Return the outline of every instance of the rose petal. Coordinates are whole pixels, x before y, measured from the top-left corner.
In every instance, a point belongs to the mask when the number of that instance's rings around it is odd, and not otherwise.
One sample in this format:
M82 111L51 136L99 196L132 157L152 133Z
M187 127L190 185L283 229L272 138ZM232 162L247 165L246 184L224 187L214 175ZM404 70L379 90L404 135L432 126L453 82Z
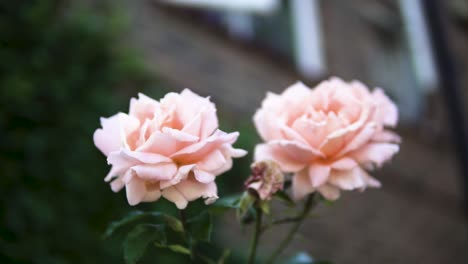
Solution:
M395 133L391 131L386 130L382 130L374 134L371 140L375 142L386 143L401 143L401 137Z
M178 209L185 209L188 203L187 199L174 187L170 187L163 190L162 191L162 196L166 199L174 203Z
M357 162L354 160L348 157L344 157L336 161L331 164L331 168L337 170L350 170L357 166L358 166Z
M147 141L141 146L137 148L137 152L144 152L160 154L164 156L169 156L177 151L177 140L170 135L158 131L153 133Z
M215 180L215 176L212 174L208 172L201 170L195 169L193 170L194 174L196 180L202 183L209 183L214 181Z
M350 142L346 144L346 145L337 155L337 156L341 156L349 152L357 149L368 143L371 139L375 133L376 129L376 127L375 123L368 123L363 127L361 131L358 132Z
M373 91L372 95L374 99L376 104L378 107L374 116L374 120L377 122L382 123L387 126L395 127L398 121L398 109L396 105L386 96L382 89L378 88Z
M161 191L159 190L153 190L151 191L147 191L142 201L145 202L151 202L159 200L161 196Z
M338 199L340 196L340 190L336 187L332 186L328 184L327 184L320 186L318 189L318 191L325 199L333 201Z
M172 179L175 175L177 171L177 166L173 163L160 163L158 164L146 164L136 165L130 168L136 173L136 175L140 178L144 180L154 181L157 180L168 180Z
M112 191L115 192L119 192L125 185L125 183L119 178L118 178L114 180L110 183Z
M392 158L393 155L399 151L399 147L397 144L385 143L371 143L356 151L349 154L354 159L360 164L364 164L371 163L375 164L378 167L382 167L383 163Z
M292 177L292 186L293 196L294 200L300 200L302 199L309 194L315 191L315 187L314 189L311 184L309 174L307 169L304 169L297 173Z
M351 170L333 170L330 175L329 179L329 183L344 190L351 190L365 187L365 182L363 172L363 170L358 166Z
M187 178L189 176L188 175L196 165L195 164L192 164L188 165L180 166L175 176L170 180L162 180L160 183L160 188L163 189L174 185Z
M288 172L297 172L304 168L307 165L303 162L297 161L282 153L268 144L258 144L255 148L254 160L256 161L269 160L273 160L277 162L283 171Z
M101 124L103 128L102 129L98 129L94 132L93 139L94 143L99 150L107 157L111 152L119 150L122 145L120 134L120 126L119 117L120 113L115 115L108 118L101 118Z
M197 163L197 168L208 172L215 171L223 167L226 162L226 159L219 149L209 154L202 160Z
M202 121L202 113L198 113L195 117L186 124L182 130L185 133L190 134L197 137L197 139L200 135L200 131L202 126L203 119Z
M205 184L191 180L187 180L182 182L175 186L180 193L189 201L195 200L201 197L205 199L205 203L212 203L218 198L217 193L217 188L215 183L213 182Z
M327 180L330 174L331 169L330 166L317 163L313 163L313 164L309 166L308 171L309 176L311 185L315 188L320 186L324 184Z
M128 202L131 206L137 205L139 203L143 200L143 198L146 194L146 189L144 181L140 179L137 177L133 177L133 178L130 182L126 184L126 194Z
M195 142L199 140L199 137L191 134L183 130L179 130L167 127L165 127L161 129L163 133L168 134L174 139L177 141L184 142Z
M159 108L159 102L141 93L138 94L138 99L133 98L130 100L129 115L133 116L137 118L142 122L146 119L152 119L157 108Z
M182 149L175 153L170 156L172 159L185 164L190 163L195 163L203 159L207 155L222 145L227 143L232 144L236 140L239 135L239 132L228 133L230 134L218 130L211 136L201 141Z
M326 128L326 122L317 122L308 119L304 117L299 118L293 123L292 128L296 131L313 147L317 148L324 142L329 131Z
M203 121L200 133L200 138L206 138L213 134L215 132L219 125L218 123L218 119L216 113L216 109L209 109L204 111L203 112Z

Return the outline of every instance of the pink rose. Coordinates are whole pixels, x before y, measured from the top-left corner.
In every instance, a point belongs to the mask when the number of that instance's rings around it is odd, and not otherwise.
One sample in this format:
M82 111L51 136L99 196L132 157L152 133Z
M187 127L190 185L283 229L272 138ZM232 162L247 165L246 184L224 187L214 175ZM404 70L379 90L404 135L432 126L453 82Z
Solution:
M180 93L169 93L159 102L139 93L139 99L131 98L129 114L119 113L108 118L101 118L102 129L97 129L94 134L94 142L96 146L107 157L107 161L112 167L105 179L110 184L113 191L117 192L125 186L127 198L130 205L135 205L141 202L149 202L158 200L162 196L175 204L180 209L186 208L188 202L203 197L206 203L210 203L218 199L215 178L232 167L232 158L244 156L246 151L231 147L239 136L239 132L227 133L218 129L218 122L215 105L207 98L203 98L187 89Z
M362 83L355 81L347 83L338 78L332 78L321 83L313 91L301 83L297 83L288 88L280 95L268 93L262 104L261 108L255 113L254 122L260 135L266 143L257 145L255 152L255 160L273 159L277 161L283 171L293 173L292 183L293 195L296 199L301 199L311 193L317 191L327 199L332 200L338 199L340 195L340 190L351 190L356 189L363 190L367 187L380 187L380 182L370 176L366 171L380 166L399 151L399 136L384 128L397 125L398 111L394 103L378 88L371 92Z

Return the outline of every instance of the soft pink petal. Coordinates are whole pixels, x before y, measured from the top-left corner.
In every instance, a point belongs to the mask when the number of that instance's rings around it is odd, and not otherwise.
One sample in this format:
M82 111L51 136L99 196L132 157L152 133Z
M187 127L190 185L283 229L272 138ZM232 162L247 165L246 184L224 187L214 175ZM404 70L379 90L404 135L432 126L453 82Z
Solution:
M231 169L233 165L233 159L231 157L227 156L225 156L225 161L226 161L223 165L223 166L215 170L211 171L210 172L214 175L219 175Z
M206 184L191 180L187 180L180 183L174 187L189 201L195 200L199 198L204 198L206 203L212 203L218 198L217 193L217 185L213 182Z
M137 118L142 122L146 119L151 119L154 117L154 113L156 112L159 107L159 102L141 93L138 94L138 99L133 98L130 100L130 104L129 115L133 116Z
M395 127L398 121L398 109L396 105L386 96L382 89L378 88L373 91L372 95L374 99L377 106L377 110L374 117L376 121L384 124L391 127Z
M315 191L315 187L314 189L311 184L309 174L307 169L305 169L295 174L292 178L292 191L294 200L300 200L302 199L309 194Z
M187 124L192 121L195 117L197 115L201 112L208 111L212 112L216 109L213 103L207 98L202 97L194 93L188 89L184 89L180 94L176 111L179 118L183 124Z
M166 134L158 131L152 134L145 144L144 144L137 149L138 152L146 152L160 154L165 156L169 156L177 151L177 140L170 135L171 134Z
M218 123L218 119L216 113L216 109L209 109L202 112L203 116L203 121L200 133L200 137L202 138L206 138L213 134L215 132L219 125Z
M114 180L110 183L112 191L115 192L119 192L125 185L125 183L119 178L118 178Z
M226 162L226 159L220 150L216 150L209 154L202 160L197 163L197 168L201 169L202 170L212 172L210 171L215 171L223 167Z
M206 184L214 181L215 180L215 176L212 174L208 172L202 170L196 169L193 170L195 178L198 182Z
M161 155L156 153L144 152L126 150L122 148L120 152L114 152L109 155L108 159L108 163L114 165L124 163L128 165L138 163L157 164L163 162L171 162L172 160L166 156Z
M364 178L365 176L363 170L358 166L351 170L333 170L331 174L330 173L329 183L341 189L346 190L351 190L365 187L366 185Z
M331 169L330 166L318 163L313 163L313 164L309 166L308 171L309 176L311 185L315 188L320 186L324 184L327 180L330 174Z
M136 165L131 168L136 174L140 178L144 180L153 181L168 180L172 179L175 175L177 171L177 166L173 163L161 163L157 164L144 164Z
M188 176L188 175L196 165L195 164L192 164L188 165L180 166L176 174L172 179L168 180L162 180L160 183L160 188L163 189L174 185L179 183L180 181L185 180Z
M382 143L401 143L401 137L395 133L391 131L387 130L383 130L374 134L372 138L372 141Z
M376 130L376 126L375 123L368 123L359 131L357 133L336 156L340 156L357 149L368 143L374 135Z
M126 184L126 194L128 202L131 206L136 205L142 201L146 194L146 189L144 181L138 178L139 177L134 177L130 182Z
M306 166L306 163L299 161L294 160L280 151L279 151L268 144L258 144L255 148L254 160L256 161L269 160L273 160L277 162L283 171L288 172L298 172Z
M172 155L171 154L171 158L179 162L187 164L190 163L194 163L199 161L216 149L221 147L224 143L232 143L236 140L239 135L238 132L229 133L229 134L218 130L211 136L202 141L198 142L180 150Z
M151 191L147 191L142 201L145 202L151 202L159 200L161 196L161 191L159 190L153 190Z
M351 157L361 164L366 164L370 163L374 164L378 167L382 166L384 162L392 158L392 156L396 154L399 150L399 146L397 144L385 143L371 143L356 151L350 154Z
M357 166L358 166L357 162L354 160L348 157L344 157L336 161L331 164L331 168L337 170L350 170Z
M123 147L122 141L120 135L120 129L119 114L118 114L108 118L101 118L101 124L103 128L101 129L97 129L94 133L93 137L94 143L99 150L107 157L111 152L119 150L122 145Z
M199 137L200 136L200 132L202 127L203 117L202 113L200 112L191 120L187 122L182 130L185 133L190 134L194 136Z
M161 129L163 133L168 134L174 139L177 141L184 142L195 142L199 140L199 137L187 132L183 130L179 130L167 127L165 127Z
M225 155L235 158L237 158L244 157L248 152L246 150L233 148L231 145L227 144L225 144L223 149L228 149L225 151L226 153Z
M162 196L166 199L174 203L178 209L185 209L188 203L188 201L181 192L180 192L174 187L170 187L163 190L162 191Z
M282 116L280 112L278 112L278 106L282 104L282 100L280 96L274 93L268 92L266 98L262 101L262 106L254 115L253 120L258 133L265 141L283 138L281 132L279 128L281 125L286 123L286 116Z
M325 199L333 201L338 199L340 196L340 190L336 187L332 186L328 184L327 184L320 186L318 189L318 191Z
M283 134L283 138L287 140L300 142L301 143L307 145L309 144L304 137L293 129L285 125L281 125L281 130Z
M326 128L326 122L316 122L312 120L308 119L304 117L300 117L292 124L292 128L296 131L313 147L317 148L324 142L329 131Z

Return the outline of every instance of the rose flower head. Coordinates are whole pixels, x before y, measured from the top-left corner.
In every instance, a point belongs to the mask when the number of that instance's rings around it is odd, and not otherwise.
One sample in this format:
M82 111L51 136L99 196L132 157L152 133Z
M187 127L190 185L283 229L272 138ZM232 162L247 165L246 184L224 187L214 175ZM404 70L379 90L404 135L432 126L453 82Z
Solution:
M258 132L265 142L256 146L255 153L255 160L271 159L276 161L284 172L293 173L292 186L294 198L298 200L313 192L318 192L327 199L332 200L339 198L341 190L363 190L368 187L380 187L380 183L366 172L380 166L398 152L400 139L398 135L386 129L386 127L395 127L398 120L398 110L395 104L378 88L371 91L363 84L357 81L348 83L338 78L332 78L321 83L312 89L301 83L297 83L289 87L281 94L268 93L261 106L254 116L254 122Z
M256 193L261 200L270 200L275 193L283 189L284 181L284 175L277 163L271 160L264 160L255 162L251 165L252 175L246 180L245 185L246 189L251 192Z
M238 132L227 133L218 129L218 120L215 106L208 98L204 98L186 89L180 93L168 93L159 102L140 93L138 99L131 98L129 113L119 113L108 118L101 118L102 128L95 131L94 136L94 142L97 148L107 157L107 162L113 166L104 180L110 184L113 191L118 192L125 186L127 199L130 205L135 205L141 202L150 202L158 200L161 196L174 203L180 209L186 208L188 202L203 197L206 203L210 203L218 199L215 178L232 167L232 158L244 156L247 152L232 146L239 136Z

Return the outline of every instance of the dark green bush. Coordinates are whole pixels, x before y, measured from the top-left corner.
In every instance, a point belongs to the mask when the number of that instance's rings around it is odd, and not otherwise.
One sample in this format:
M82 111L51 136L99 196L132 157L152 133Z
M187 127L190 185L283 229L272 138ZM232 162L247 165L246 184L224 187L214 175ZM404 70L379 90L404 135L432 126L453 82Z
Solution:
M101 16L81 11L68 10L63 1L1 1L0 6L0 193L0 263L122 263L120 248L111 243L104 243L100 237L108 222L129 210L122 195L116 197L102 180L108 168L104 158L93 146L92 133L99 125L99 116L112 114L128 106L128 97L154 84L131 53L118 45L119 27L115 22L121 18L114 16Z

